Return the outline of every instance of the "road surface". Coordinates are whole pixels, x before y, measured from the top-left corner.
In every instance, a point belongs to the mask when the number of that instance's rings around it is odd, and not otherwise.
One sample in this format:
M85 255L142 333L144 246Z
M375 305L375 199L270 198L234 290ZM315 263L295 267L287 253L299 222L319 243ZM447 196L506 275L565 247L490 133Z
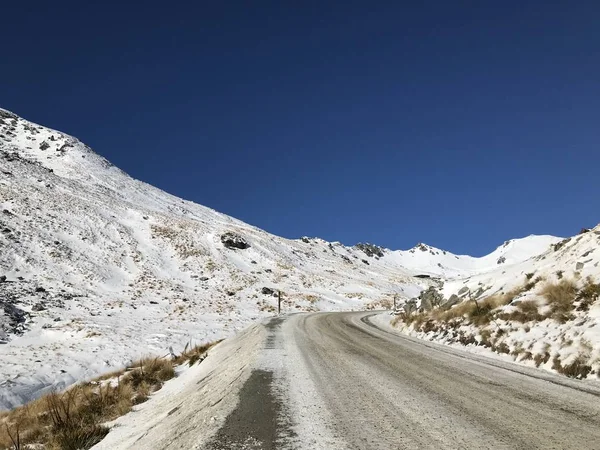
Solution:
M600 449L600 389L596 383L579 382L562 377L403 336L375 326L371 321L372 313L300 314L275 318L264 325L267 332L259 362L239 392L239 401L209 445L209 449L505 449Z

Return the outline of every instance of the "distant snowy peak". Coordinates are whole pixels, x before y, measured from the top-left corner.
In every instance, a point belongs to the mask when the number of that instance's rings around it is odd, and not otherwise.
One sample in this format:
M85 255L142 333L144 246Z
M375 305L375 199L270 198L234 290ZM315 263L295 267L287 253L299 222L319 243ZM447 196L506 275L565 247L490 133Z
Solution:
M562 240L562 238L549 235L532 235L522 238L509 240L499 247L493 252L481 258L482 261L485 261L487 266L491 266L494 261L498 264L509 264L518 263L532 258L550 250L551 246Z
M441 254L446 255L448 252L426 244L424 243L419 243L412 248L407 251L410 253L417 253L419 252L428 253L432 255L439 255Z
M458 255L421 243L406 251L402 250L390 252L388 258L415 274L431 275L445 277L459 277L468 276L474 273L485 272L496 269L500 265L507 265L516 264L537 256L549 250L553 244L560 242L562 238L551 236L537 236L533 235L525 238L509 240L489 254L482 257L474 257L466 255Z

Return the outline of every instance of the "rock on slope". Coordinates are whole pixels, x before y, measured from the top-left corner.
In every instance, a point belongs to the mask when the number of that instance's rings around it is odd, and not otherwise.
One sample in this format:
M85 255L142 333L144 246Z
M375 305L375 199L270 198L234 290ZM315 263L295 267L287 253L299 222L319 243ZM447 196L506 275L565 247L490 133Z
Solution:
M0 409L12 407L52 389L123 366L134 357L180 351L187 342L219 339L276 310L275 291L282 290L285 311L296 311L374 308L388 304L393 293L406 300L438 281L414 276L453 277L491 269L504 254L506 265L519 263L546 250L558 238L530 236L515 248L500 249L484 259L458 256L420 244L412 250L394 252L368 244L350 247L313 238L290 240L280 238L210 209L176 197L130 177L73 137L29 122L9 112L0 109L0 343Z

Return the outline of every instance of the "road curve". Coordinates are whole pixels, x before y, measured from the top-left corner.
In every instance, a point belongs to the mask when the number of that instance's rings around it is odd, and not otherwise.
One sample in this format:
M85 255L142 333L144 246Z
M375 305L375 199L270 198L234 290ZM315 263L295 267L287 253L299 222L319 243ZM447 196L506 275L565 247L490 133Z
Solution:
M399 335L376 327L370 320L371 312L299 314L272 319L266 326L269 333L264 346L262 360L241 391L238 404L210 445L211 449L452 449L600 449L600 389L597 384L578 382L536 370L479 356Z

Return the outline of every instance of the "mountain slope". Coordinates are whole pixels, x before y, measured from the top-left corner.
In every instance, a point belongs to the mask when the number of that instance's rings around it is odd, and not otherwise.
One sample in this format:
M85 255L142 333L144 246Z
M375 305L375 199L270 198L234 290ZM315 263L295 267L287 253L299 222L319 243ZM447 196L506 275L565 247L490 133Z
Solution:
M12 407L52 389L123 366L134 357L180 351L188 343L225 337L256 319L273 313L277 305L276 291L282 291L284 311L346 310L388 306L393 295L407 300L440 280L414 277L417 275L458 278L518 264L539 254L561 239L544 236L513 241L485 258L458 256L422 245L408 251L392 251L368 244L349 247L315 238L283 239L203 206L176 197L130 177L73 137L29 122L9 112L0 109L0 343L0 409Z

